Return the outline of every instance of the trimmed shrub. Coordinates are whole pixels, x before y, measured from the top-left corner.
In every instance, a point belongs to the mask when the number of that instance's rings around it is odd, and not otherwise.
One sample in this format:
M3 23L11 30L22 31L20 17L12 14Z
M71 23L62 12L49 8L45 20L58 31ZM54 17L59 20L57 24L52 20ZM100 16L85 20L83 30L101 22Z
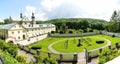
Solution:
M74 32L71 30L68 32L71 34Z
M87 31L87 29L82 30L84 31L85 34Z
M113 37L115 37L114 33L112 36Z
M56 31L51 31L51 34L54 34L55 32Z
M93 29L90 29L89 32L93 32Z
M62 34L65 32L61 31L58 33Z
M38 49L41 49L43 47L39 45L35 45L30 48L32 49L36 49L34 50Z
M17 62L20 62L25 63L27 59L28 58L24 55L20 55L15 58L19 61Z
M103 40L99 40L95 42L98 44L101 44L105 42Z
M79 29L79 32L81 33L85 32L81 29Z

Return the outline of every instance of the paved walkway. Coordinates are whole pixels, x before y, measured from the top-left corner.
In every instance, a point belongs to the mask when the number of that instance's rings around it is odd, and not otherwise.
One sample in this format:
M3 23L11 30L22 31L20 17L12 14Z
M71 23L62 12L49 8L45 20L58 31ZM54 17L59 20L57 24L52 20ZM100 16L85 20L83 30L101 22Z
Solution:
M0 59L0 64L3 64L1 60Z
M27 61L25 62L29 63L31 61L35 61L35 59L33 55L24 51L19 49L18 51L18 55L23 55L27 56Z
M47 37L47 34L43 34L45 35L37 36L29 39L31 40L29 42L28 39L23 40L19 41L15 41L19 44L22 45L27 45L38 41L43 39Z

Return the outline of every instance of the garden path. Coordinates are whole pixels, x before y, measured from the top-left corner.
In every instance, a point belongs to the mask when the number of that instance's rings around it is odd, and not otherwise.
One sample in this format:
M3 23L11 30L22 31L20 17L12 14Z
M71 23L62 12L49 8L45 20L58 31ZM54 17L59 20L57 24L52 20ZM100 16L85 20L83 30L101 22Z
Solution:
M31 61L35 61L35 59L33 55L29 53L25 52L27 51L21 50L19 48L18 53L18 55L23 55L27 56L27 61L25 62L29 63Z
M3 60L0 60L0 64L3 64L2 61Z
M85 53L86 52L80 52L82 53L78 53L78 63L76 64L86 64ZM52 44L53 45L61 41L62 41L67 39L62 39L64 40L61 40L54 42L48 46L48 49L52 52L56 54L76 54L74 53L63 53L59 52L52 48ZM99 50L100 48L104 48L110 45L111 45L111 41L105 38L101 38L99 39L103 39L107 41L107 44L106 45L96 49L90 50L91 51ZM97 58L96 58L92 60L89 64L97 64ZM100 37L95 37L98 38Z

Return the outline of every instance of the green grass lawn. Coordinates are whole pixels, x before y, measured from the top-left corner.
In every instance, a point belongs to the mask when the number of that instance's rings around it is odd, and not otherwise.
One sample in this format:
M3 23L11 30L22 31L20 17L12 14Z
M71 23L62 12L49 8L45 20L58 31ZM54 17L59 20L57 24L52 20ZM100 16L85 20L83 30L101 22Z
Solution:
M48 51L51 52L48 50L48 46L52 43L58 40L65 39L63 38L57 38L47 37L47 38L42 40L28 46L42 46L42 47L41 51L48 52Z
M82 46L77 47L79 46L77 46L78 42L78 41L77 37L76 39L72 38L74 39L68 39L68 46L66 49L66 45L65 45L67 40L62 41L57 43L53 45L53 47L56 51L66 53L74 53L83 52L85 47L86 48L88 49L86 50L90 50L98 48L103 46L107 44L108 43L104 40L99 38L97 38L93 36L89 36L85 38L80 37L82 38L80 39L81 41ZM105 41L105 42L101 44L97 44L96 42L97 40L101 40ZM89 45L88 46L88 44L89 44Z
M88 46L84 43L83 42L83 46L77 47L78 39L76 39L81 37L76 37L74 41L74 38L73 37L65 38L70 40L67 41L69 41L68 46L68 47L66 50L64 45L66 40L58 43L54 45L53 44L53 48L60 52L68 52L66 53L75 52L82 52L85 46L88 50L91 50L97 48L98 48L105 45L106 43L106 42L102 44L96 44L95 41L99 39L94 37L97 37L109 39L112 43L111 42L112 46L117 42L119 43L120 42L120 38L116 37L112 38L114 37L103 35L94 35L92 36L86 36L84 37L89 37L89 38L93 37L91 43L90 41L91 45L92 46ZM47 38L42 40L28 46L40 46L38 45L42 46L42 47L41 51L50 52L48 48L49 45L54 42L59 40L66 39L64 38L57 38L47 37ZM73 39L69 39L72 38L73 38Z
M120 43L120 38L119 37L115 37L103 35L95 35L95 36L108 39L109 40L113 43L111 43L112 46L116 44L114 43Z

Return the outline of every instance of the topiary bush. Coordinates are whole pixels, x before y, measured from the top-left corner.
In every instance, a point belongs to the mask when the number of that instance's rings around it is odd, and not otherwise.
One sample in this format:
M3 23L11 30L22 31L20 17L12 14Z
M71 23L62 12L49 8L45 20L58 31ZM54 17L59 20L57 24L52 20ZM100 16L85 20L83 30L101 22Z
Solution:
M93 32L93 29L90 29L89 32Z
M105 42L103 40L99 40L95 42L98 44L101 44Z
M35 45L30 48L32 49L36 49L34 50L38 49L41 49L43 47L39 45Z
M87 31L87 29L84 29L83 32L86 33Z
M62 34L65 32L61 31L58 33Z
M51 31L51 34L54 34L55 32L56 31Z
M26 63L27 57L24 55L20 55L15 58L19 61L17 62Z
M71 34L74 32L71 30L68 32Z
M115 37L114 33L112 36L113 37Z

